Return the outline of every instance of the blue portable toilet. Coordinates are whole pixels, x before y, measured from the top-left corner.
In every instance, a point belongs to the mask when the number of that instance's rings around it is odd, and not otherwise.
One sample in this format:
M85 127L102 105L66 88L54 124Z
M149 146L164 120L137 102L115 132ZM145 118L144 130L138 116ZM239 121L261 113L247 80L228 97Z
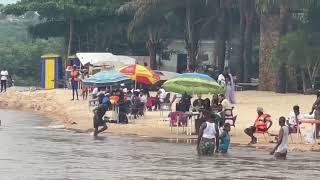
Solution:
M61 56L60 56L56 54L48 54L41 56L41 87L44 89L48 89L61 88L63 85L58 81L62 80L63 76L63 64Z

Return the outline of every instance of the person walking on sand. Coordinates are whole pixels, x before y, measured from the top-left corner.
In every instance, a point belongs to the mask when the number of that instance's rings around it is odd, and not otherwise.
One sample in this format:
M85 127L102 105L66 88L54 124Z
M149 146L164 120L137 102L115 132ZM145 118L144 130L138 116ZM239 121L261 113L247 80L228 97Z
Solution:
M8 74L8 72L5 67L1 72L0 75L1 73L1 92L6 92L7 86Z
M277 145L274 148L270 153L270 154L275 156L276 159L282 159L282 160L286 159L287 154L288 150L288 141L289 131L289 127L285 125L286 120L285 117L280 117L279 119L279 123L280 127L281 127L279 132Z
M95 130L94 131L94 136L96 136L100 133L108 129L108 127L105 120L103 119L105 114L106 113L108 109L110 109L111 104L108 98L105 98L104 94L100 94L98 97L99 105L93 111L94 115L93 120L93 125ZM100 128L102 125L102 127L99 131L99 126Z
M197 150L199 155L209 155L209 156L214 154L214 152L218 152L219 148L219 132L218 125L216 122L215 116L210 116L207 120L207 121L201 124L199 131L197 145Z
M76 65L73 65L73 70L72 68L70 80L72 89L73 98L71 100L73 101L75 97L74 97L76 93L77 100L79 100L78 95L78 89L79 79L79 75L80 75Z
M224 72L226 87L226 93L225 95L227 99L228 99L230 103L234 104L236 103L235 98L235 86L232 74L230 73L230 69L227 67L226 67Z
M314 119L320 121L320 90L318 90L317 94L317 98L313 105L310 113L308 114L312 115L314 112ZM316 127L316 138L319 138L320 124L317 124Z

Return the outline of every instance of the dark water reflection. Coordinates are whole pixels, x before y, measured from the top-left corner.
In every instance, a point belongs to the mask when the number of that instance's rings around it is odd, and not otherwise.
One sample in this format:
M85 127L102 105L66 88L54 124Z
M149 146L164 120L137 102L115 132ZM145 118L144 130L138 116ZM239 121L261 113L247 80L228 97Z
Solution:
M110 134L106 137L95 139L87 134L81 134L58 129L46 128L49 123L42 117L27 113L8 111L0 111L0 118L2 122L0 129L0 179L33 179L71 179L157 179L312 179L320 176L320 164L319 153L290 153L287 161L276 161L271 159L267 152L241 147L233 147L228 156L222 156L206 158L196 156L194 145L169 143L162 141L149 141L145 139L132 136L118 136Z

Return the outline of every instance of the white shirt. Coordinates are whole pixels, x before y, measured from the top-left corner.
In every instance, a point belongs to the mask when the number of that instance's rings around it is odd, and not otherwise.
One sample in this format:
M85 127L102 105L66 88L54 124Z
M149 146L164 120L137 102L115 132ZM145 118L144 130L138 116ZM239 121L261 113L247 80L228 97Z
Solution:
M159 92L160 90L159 98L160 100L164 100L165 99L167 94L164 89L160 89Z
M92 94L96 95L97 93L98 95L98 89L99 88L95 87L92 92Z
M147 98L148 98L146 95L142 95L140 98L141 102L146 103L147 102Z
M207 125L203 132L203 133L202 137L204 138L211 139L215 138L217 132L216 131L215 123L206 122Z
M1 72L1 80L7 80L8 72L9 71L3 70Z
M300 113L296 118L296 116L294 112L290 112L288 117L288 121L290 125L297 125L296 120L299 120L297 121L304 119L304 115Z
M217 83L218 82L221 86L225 86L226 85L226 81L224 75L222 74L221 73L218 77Z

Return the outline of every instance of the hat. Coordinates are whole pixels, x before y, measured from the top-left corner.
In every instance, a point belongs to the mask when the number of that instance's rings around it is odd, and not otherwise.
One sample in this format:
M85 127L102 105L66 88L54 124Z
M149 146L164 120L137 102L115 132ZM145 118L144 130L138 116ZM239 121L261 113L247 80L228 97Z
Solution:
M257 111L262 112L264 112L264 109L262 107L258 107L257 110Z
M75 64L73 64L73 67L77 67L77 65Z

